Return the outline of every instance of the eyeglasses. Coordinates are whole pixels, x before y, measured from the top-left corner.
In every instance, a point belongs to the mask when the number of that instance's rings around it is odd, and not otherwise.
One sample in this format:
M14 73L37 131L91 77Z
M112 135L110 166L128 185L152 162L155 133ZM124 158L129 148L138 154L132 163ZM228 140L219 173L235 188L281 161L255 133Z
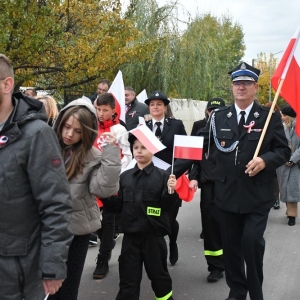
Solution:
M235 81L231 83L235 86L239 86L238 87L242 85L247 86L249 86L253 84L255 82L253 81Z

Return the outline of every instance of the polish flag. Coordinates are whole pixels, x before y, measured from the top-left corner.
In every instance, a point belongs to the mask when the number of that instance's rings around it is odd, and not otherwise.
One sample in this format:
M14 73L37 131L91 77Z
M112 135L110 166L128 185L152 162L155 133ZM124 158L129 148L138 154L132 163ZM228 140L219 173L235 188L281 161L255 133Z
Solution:
M198 160L202 160L203 144L203 137L195 136L174 135L174 142L173 157L176 158L185 159Z
M271 81L273 88L277 91L280 81L284 80L281 90L280 94L290 105L294 109L298 116L300 116L300 41L300 25L290 41L279 64L272 77ZM296 132L300 137L300 122L296 122Z
M115 108L118 115L118 118L125 122L126 122L125 117L125 94L123 78L121 70L120 72L119 70L111 86L108 91L109 93L113 94L114 97L116 101L116 108Z
M129 131L131 133L136 136L139 141L153 154L154 154L166 148L153 133L147 126L143 125L137 127L136 128Z

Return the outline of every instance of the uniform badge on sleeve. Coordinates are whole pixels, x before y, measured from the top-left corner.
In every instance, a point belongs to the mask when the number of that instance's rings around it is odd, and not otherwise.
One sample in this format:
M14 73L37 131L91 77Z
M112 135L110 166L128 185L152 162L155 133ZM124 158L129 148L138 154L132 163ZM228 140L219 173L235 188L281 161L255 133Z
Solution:
M59 168L61 166L62 162L60 157L58 156L53 156L51 162L52 166L55 168Z

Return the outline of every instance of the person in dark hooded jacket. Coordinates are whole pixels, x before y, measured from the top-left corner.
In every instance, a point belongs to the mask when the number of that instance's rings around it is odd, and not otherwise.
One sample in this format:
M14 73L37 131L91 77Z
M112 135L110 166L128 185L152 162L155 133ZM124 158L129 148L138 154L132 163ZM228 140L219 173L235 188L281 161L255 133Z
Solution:
M0 286L1 300L12 300L29 299L34 300L43 299L46 294L55 294L66 277L66 263L69 246L73 237L68 229L68 225L71 218L72 208L69 185L65 173L65 169L60 152L58 141L53 131L46 123L47 117L42 103L21 93L13 93L14 79L13 68L6 55L0 54L0 183L1 189L0 206Z

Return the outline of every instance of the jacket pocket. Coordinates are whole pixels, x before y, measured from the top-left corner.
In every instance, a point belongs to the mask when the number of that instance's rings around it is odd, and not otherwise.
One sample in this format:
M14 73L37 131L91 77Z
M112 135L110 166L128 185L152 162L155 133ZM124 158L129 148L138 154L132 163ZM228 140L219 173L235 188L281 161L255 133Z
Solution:
M23 256L27 254L27 240L22 238L10 236L2 234L0 234L0 255L5 256Z
M233 138L234 133L231 131L221 131L217 132L217 138L220 140L224 139L227 140L232 140Z
M26 190L26 186L30 184L20 175L22 175L21 171L13 172L15 171L7 171L9 172L5 172L5 178L8 190L11 197L14 198L19 197L25 194Z
M248 140L251 141L258 141L260 139L261 133L262 132L255 132L251 131L248 135L247 133Z
M268 172L262 171L260 172L254 176L254 180L256 185L261 185L273 182L274 180L274 172Z

